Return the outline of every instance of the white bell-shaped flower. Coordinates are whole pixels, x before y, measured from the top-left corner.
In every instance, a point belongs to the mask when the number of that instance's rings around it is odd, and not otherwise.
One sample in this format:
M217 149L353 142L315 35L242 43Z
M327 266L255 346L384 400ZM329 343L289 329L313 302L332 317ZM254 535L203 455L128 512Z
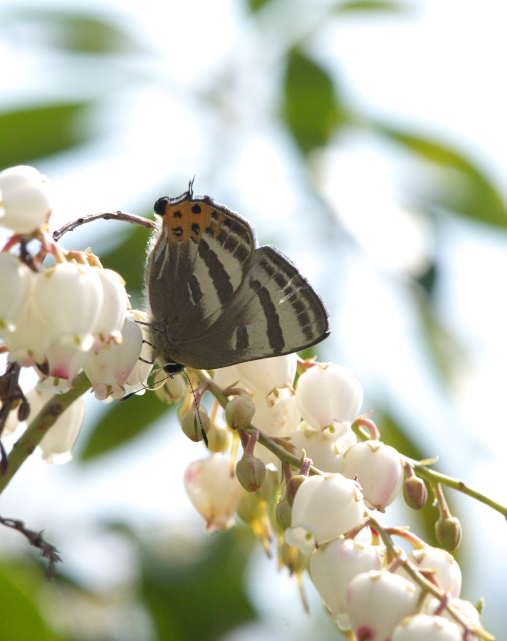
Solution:
M458 563L450 553L443 549L430 546L426 546L420 549L414 550L408 555L408 559L420 570L425 570L432 573L443 589L451 598L458 598L461 590L462 578L461 570ZM401 565L396 571L397 574L409 578Z
M370 440L353 445L344 455L344 462L343 475L351 479L356 478L361 486L367 507L373 507L381 511L391 504L398 495L401 489L404 477L404 472L399 453L393 448L379 441Z
M300 548L303 553L308 554L312 552L314 548L341 536L359 524L363 518L365 510L363 499L356 483L344 477L340 474L312 475L300 485L293 500L291 527L285 531L286 540L289 544Z
M245 491L237 479L231 457L220 453L215 453L207 458L191 463L185 471L184 480L186 490L195 508L206 521L206 528L208 532L230 529L234 524L234 515L238 507L241 497Z
M46 224L52 209L49 184L43 180L42 176L35 168L27 166L16 166L3 170L0 174L0 225L19 234L27 234Z
M471 602L457 598L450 598L448 602L449 606L452 606L453 610L458 612L468 624L468 628L479 627L481 624L481 618L479 612ZM421 608L421 612L427 614L435 616L437 612L439 616L443 617L456 624L456 621L447 608L441 608L441 601L433 596L429 594L425 599ZM459 627L464 634L464 628L459 623ZM475 640L476 637L472 637L470 641Z
M269 436L280 437L286 436L296 429L301 419L299 412L296 405L295 396L293 390L289 388L277 389L266 397L260 394L253 394L252 399L255 405L255 411L254 422L256 427Z
M321 597L331 614L333 621L343 630L352 629L347 614L347 591L349 583L358 574L372 570L381 570L383 563L383 549L362 543L352 539L339 538L319 547L310 558L310 572L311 578Z
M128 307L128 297L122 277L115 271L108 269L95 269L96 273L100 280L103 290L103 300L99 317L96 322L93 331L95 338L93 349L97 351L101 349L112 341L116 343L120 343L122 339L122 332Z
M147 385L147 381L153 368L153 349L150 344L149 337L146 324L148 320L146 313L139 310L128 310L127 317L130 320L135 321L142 334L142 345L140 354L126 381L125 392L130 393L134 392L144 394L144 389Z
M432 616L425 614L417 614L406 618L400 623L396 627L393 633L391 641L463 641L463 634L459 626L445 618L441 616Z
M51 328L49 323L41 316L33 298L33 287L28 296L22 309L15 319L16 327L14 331L8 332L2 335L9 352L8 358L10 362L17 362L24 367L28 367L37 364L45 364L47 348L51 339ZM36 279L39 276L34 273Z
M17 320L27 302L33 282L34 273L16 256L8 253L0 253L0 336L3 338L16 329Z
M336 422L341 423L352 422L358 417L363 398L363 388L358 378L351 369L331 363L317 363L301 375L297 383L296 394L297 403L301 415L308 424L315 429L322 429L330 426Z
M350 423L335 423L332 429L316 430L304 424L289 435L290 442L296 449L296 455L302 456L304 451L318 469L330 473L343 473L344 461L344 453L357 442L357 438L351 428Z
M125 385L128 378L138 361L142 347L142 333L140 327L134 320L125 319L122 333L123 339L121 344L111 343L99 352L89 351L83 367L84 371L92 384L92 388L98 400L103 400L111 396L116 399L124 398L125 392Z
M297 353L285 355L241 363L235 366L242 382L249 390L256 394L266 396L270 394L275 388L289 388L293 386L297 367Z
M347 611L352 627L358 639L375 639L375 641L390 641L395 627L406 617L415 613L417 608L418 593L413 583L401 577L386 570L381 571L371 571L360 574L353 579L349 585L347 593Z

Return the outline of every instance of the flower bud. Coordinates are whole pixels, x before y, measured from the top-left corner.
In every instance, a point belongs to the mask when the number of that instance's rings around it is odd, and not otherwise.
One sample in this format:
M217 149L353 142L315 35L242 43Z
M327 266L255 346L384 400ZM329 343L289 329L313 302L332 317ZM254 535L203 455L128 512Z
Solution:
M319 430L329 426L336 422L341 423L352 422L357 418L363 399L363 389L359 380L351 369L331 363L318 363L301 375L298 381L296 391L296 399L301 416L314 429Z
M229 401L225 409L225 417L228 424L232 429L246 429L250 424L255 412L255 406L250 397L244 396L238 396Z
M210 423L210 419L207 413L202 409L197 409L194 407L187 412L180 418L183 432L191 441L198 442L204 439L204 434L208 431Z
M187 391L187 381L182 374L178 374L169 376L163 369L159 369L154 376L155 393L160 400L166 404L171 405L176 403L183 399Z
M236 466L236 474L241 485L249 492L255 492L261 487L266 475L266 467L262 461L256 456L243 456L238 462Z
M462 537L462 529L459 520L455 517L450 516L448 517L440 518L435 525L435 531L437 540L444 549L449 551L453 551L459 547Z
M280 499L280 500L277 504L275 514L277 523L281 530L286 530L291 526L292 512L292 507L286 495Z
M463 636L459 627L454 623L441 616L430 616L426 614L416 614L403 619L396 627L392 636L392 641L463 641Z
M405 501L408 506L415 510L422 509L426 504L428 496L428 491L423 480L416 476L412 476L404 480L403 489L403 496Z

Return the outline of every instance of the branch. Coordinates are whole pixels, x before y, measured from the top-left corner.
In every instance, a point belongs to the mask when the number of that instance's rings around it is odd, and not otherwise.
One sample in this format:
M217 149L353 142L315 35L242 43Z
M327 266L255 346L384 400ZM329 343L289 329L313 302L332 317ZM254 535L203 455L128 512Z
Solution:
M48 565L46 573L47 579L52 578L55 574L55 569L56 563L61 561L58 551L55 546L46 541L43 536L43 531L39 532L26 528L23 521L14 519L6 518L0 516L0 523L18 531L26 537L31 546L33 546L39 549L42 557L48 559Z
M94 214L84 217L82 217L64 225L59 229L54 232L52 236L54 241L58 241L64 234L73 230L82 225L99 219L112 220L116 220L138 224L149 229L157 229L157 222L152 220L131 214L121 211L117 211L115 212L109 212Z
M73 382L73 388L66 393L53 396L32 421L13 447L7 458L5 473L0 476L0 495L24 462L33 452L42 439L54 423L71 404L91 387L91 383L83 372L76 377Z

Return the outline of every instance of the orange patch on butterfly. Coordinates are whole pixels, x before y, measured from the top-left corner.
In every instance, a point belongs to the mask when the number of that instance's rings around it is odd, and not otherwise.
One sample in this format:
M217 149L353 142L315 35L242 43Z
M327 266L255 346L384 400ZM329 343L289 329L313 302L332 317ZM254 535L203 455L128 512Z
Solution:
M210 232L215 236L220 232L220 228L225 218L223 213L204 202L193 200L187 200L177 205L167 204L163 218L162 223L166 230L168 240L171 245L175 245L180 242L188 244L190 240L199 243L205 231Z

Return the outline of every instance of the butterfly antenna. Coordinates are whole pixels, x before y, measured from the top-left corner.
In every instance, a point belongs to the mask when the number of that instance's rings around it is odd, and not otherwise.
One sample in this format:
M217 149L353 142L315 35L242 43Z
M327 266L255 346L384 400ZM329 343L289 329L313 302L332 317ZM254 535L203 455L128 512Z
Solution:
M188 193L187 191L189 198L192 198L193 194L193 187L195 179L195 174L189 182L188 191Z
M209 447L207 435L204 429L201 418L198 405L197 400L196 394L189 376L187 372L184 369L182 373L187 377L187 378L193 396L196 409L201 429L201 433L204 441L207 447Z
M120 402L125 401L129 399L136 394L144 389L150 391L156 391L162 387L167 379L172 377L169 375L161 381L152 385L147 385L140 383L142 386L141 388L126 395L120 399L119 398ZM152 373L159 372L161 368ZM147 363L149 361L142 361ZM138 359L141 360L143 359Z

